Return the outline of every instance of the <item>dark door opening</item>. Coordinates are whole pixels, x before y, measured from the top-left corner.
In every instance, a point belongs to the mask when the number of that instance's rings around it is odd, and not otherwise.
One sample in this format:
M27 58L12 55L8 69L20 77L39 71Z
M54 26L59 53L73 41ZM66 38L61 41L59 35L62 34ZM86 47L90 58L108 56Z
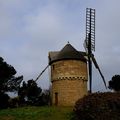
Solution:
M57 107L58 103L58 93L56 91L55 96L55 104Z

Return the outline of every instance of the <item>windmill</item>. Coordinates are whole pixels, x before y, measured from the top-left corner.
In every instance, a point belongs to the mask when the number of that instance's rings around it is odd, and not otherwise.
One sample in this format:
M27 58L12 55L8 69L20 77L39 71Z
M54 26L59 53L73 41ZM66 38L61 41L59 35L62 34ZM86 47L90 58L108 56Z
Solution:
M92 52L93 51L95 51L95 9L90 8L86 8L86 38L84 42L84 46L86 51L86 54L88 58L88 72L89 80L89 84L90 94L92 91L92 62L93 62L96 68L96 70L97 68L103 80L104 84L107 90L107 88L106 83L103 75L99 67L99 65L98 65L96 60Z
M89 84L90 94L92 91L92 61L95 66L97 70L98 69L100 76L101 76L105 86L105 88L107 88L106 84L105 79L99 67L99 65L98 65L93 53L91 52L95 51L95 9L90 8L86 8L86 38L84 42L84 45L86 53L88 60L88 72L89 80ZM49 66L49 63L38 76L35 80L36 82L46 70Z

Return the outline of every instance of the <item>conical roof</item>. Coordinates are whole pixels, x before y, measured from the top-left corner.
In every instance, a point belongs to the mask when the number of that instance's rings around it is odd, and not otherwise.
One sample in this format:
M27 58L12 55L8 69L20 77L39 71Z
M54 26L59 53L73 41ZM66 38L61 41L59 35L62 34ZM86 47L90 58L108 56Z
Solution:
M52 62L63 60L69 60L67 59L72 60L79 60L87 62L86 61L86 60L83 54L75 49L72 45L68 43L69 44L67 44L63 47L64 48L60 50L62 51L57 52L55 56L54 54L54 59L52 60L49 61Z
M65 45L63 49L59 52L56 58L59 60L68 59L79 59L84 60L85 59L83 55L75 49L72 45L68 43L68 44Z

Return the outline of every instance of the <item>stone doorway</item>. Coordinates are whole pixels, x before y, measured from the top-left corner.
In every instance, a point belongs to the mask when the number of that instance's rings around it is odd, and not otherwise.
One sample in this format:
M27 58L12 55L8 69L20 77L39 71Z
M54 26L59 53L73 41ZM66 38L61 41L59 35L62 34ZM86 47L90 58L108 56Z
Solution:
M55 96L55 104L57 107L58 103L58 93L56 91Z

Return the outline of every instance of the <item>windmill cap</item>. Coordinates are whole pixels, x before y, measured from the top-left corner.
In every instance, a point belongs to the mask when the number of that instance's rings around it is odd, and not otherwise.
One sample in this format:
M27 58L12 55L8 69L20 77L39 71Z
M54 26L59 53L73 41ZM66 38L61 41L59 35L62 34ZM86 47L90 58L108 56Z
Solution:
M61 50L62 51L56 52L56 55L55 55L53 60L52 58L50 62L53 62L63 60L80 60L86 62L86 60L83 54L75 49L72 45L68 43L68 44L65 45Z

